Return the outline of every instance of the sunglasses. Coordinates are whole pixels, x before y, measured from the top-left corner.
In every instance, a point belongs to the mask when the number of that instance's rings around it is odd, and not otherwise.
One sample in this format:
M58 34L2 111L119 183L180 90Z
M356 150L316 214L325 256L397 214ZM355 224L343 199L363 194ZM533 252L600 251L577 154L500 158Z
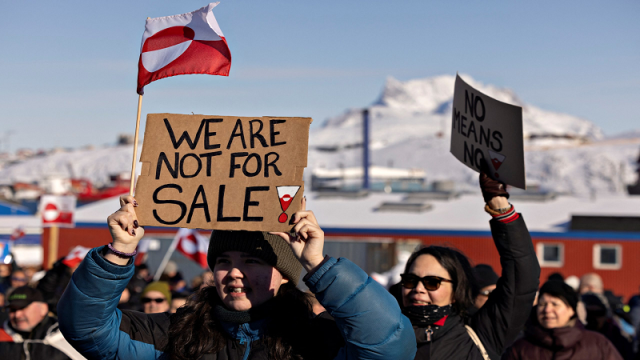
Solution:
M27 278L13 277L11 277L11 280L18 282L27 282Z
M167 300L164 298L151 298L145 297L141 299L141 302L144 304L154 301L154 302L160 304Z
M401 282L402 286L408 289L414 289L421 281L426 290L430 291L434 291L439 289L442 281L446 282L453 283L452 280L447 279L436 276L430 276L420 277L414 274L408 273L410 274L401 274Z

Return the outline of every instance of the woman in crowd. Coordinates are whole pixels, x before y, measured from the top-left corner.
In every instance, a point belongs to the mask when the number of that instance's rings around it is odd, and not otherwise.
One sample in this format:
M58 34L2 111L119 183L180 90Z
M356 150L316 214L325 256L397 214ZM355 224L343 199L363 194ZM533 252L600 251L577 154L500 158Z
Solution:
M539 299L536 309L527 325L524 337L515 342L502 358L507 360L516 359L544 359L567 360L571 359L590 360L623 360L616 349L606 337L596 332L586 330L577 318L576 311L578 300L578 295L570 286L559 280L550 280L541 287L539 294Z
M116 309L118 298L134 272L131 257L145 230L138 226L134 209L137 204L133 197L121 197L122 208L107 219L114 242L108 246L92 249L75 273L59 305L60 328L71 344L90 359L215 359L219 360L248 359L412 359L417 349L410 322L402 314L394 298L349 260L323 257L324 235L311 211L302 210L293 215L293 234L237 231L213 231L208 254L208 262L214 276L214 286L202 287L174 316L166 313L150 315ZM296 288L303 266L308 273L303 280L332 317L313 315L308 295Z
M472 317L467 314L474 303L473 294L474 286L472 269L468 259L460 252L452 248L437 246L428 246L417 251L408 259L402 279L401 307L412 323L415 331L418 349L415 359L499 359L505 348L514 341L527 320L537 289L540 270L531 239L523 219L507 201L508 195L503 184L490 178L483 173L480 176L480 184L486 204L485 209L493 218L490 223L493 238L499 254L502 268L502 276L486 302Z

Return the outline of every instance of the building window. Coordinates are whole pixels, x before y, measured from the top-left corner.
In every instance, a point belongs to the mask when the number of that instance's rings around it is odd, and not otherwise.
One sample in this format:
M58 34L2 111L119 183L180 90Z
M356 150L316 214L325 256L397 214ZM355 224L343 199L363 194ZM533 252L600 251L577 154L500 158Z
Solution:
M617 270L621 268L622 264L622 249L621 245L613 244L596 244L593 248L593 267L596 269L602 269Z
M564 264L564 245L557 243L537 243L537 255L539 262L542 267L562 267Z

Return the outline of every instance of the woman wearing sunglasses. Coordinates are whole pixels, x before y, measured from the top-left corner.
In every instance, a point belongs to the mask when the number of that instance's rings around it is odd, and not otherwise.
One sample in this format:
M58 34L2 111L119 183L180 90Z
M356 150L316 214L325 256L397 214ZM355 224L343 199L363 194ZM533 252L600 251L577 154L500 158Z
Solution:
M414 252L407 262L401 282L401 307L404 313L412 322L415 332L418 349L415 359L499 359L505 349L514 341L524 325L531 310L538 284L540 269L529 233L523 219L507 201L509 195L502 184L481 173L480 184L486 205L485 209L492 217L490 224L493 238L500 257L502 269L502 276L486 302L472 317L467 313L474 303L474 288L472 268L467 257L455 249L439 246L429 246Z
M323 255L324 234L311 211L305 211L305 200L301 210L293 215L293 234L243 231L213 231L206 259L213 273L213 286L202 287L174 314L149 314L115 309L119 296L133 275L134 269L131 258L145 230L137 225L134 197L122 197L122 208L107 219L114 243L90 251L75 273L59 304L60 330L77 350L90 359L197 359L210 360L367 359L392 360L414 359L416 344L411 325L391 295L354 264L345 259L334 259ZM307 271L305 283L331 316L313 314L309 295L296 288L303 267Z

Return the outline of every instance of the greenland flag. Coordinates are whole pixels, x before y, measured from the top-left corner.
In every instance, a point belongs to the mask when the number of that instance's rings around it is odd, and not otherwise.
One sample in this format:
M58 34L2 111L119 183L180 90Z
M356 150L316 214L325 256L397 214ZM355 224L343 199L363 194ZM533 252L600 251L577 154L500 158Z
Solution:
M231 55L225 39L211 10L219 3L210 3L209 5L190 13L171 16L147 19L142 41L137 86L137 91L141 96L144 92L144 86L156 80L177 75L192 74L204 74L228 76L231 63Z
M199 264L203 269L208 269L207 259L207 255L209 244L209 239L192 229L180 228L176 235L176 250L180 251L184 256Z

